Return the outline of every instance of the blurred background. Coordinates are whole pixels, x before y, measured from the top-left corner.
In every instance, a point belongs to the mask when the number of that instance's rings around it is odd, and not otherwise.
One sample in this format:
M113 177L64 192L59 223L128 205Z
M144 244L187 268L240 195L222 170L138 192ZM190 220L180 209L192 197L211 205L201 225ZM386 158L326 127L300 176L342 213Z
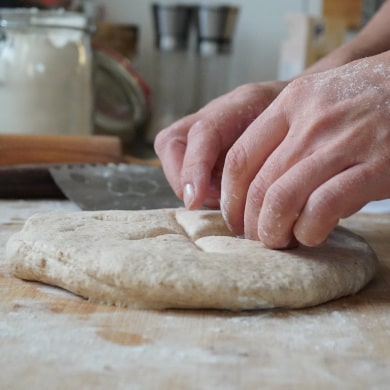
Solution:
M372 0L259 0L214 1L168 0L158 2L150 0L65 0L8 1L0 0L0 7L37 7L43 10L63 8L70 12L83 13L93 28L90 33L94 56L93 101L93 133L113 134L121 137L132 153L142 155L151 151L150 147L158 131L180 117L196 110L213 98L243 83L290 78L357 33L384 1ZM0 79L1 75L1 42L0 38ZM2 128L1 132L14 130ZM0 112L1 108L1 89L0 85ZM6 29L6 22L0 28ZM123 66L123 59L129 62ZM135 112L138 119L134 120Z

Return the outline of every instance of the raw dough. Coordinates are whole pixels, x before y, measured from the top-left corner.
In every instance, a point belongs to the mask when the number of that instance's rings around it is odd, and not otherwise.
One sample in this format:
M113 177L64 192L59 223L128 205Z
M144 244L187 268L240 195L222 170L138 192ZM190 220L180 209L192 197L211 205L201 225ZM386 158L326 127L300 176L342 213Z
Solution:
M375 254L363 239L340 227L336 228L322 247L314 248L300 247L295 249L280 251L267 249L259 242L233 237L225 225L220 213L213 211L187 211L183 209L162 209L146 211L104 211L38 214L29 219L21 232L11 237L7 244L6 255L17 277L56 285L96 302L141 308L204 308L242 310L282 307L297 308L315 305L343 296L355 293L368 283L375 274L377 263Z

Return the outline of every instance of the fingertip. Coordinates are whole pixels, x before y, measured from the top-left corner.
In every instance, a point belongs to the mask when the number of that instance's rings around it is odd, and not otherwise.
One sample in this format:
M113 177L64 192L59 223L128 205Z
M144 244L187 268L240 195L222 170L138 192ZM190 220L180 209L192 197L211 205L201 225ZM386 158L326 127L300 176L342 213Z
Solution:
M316 247L322 245L326 240L332 229L337 225L338 221L325 223L323 220L321 223L320 219L318 222L308 221L304 218L300 218L296 223L294 227L294 235L299 242L305 246L312 247Z
M232 215L231 203L231 199L226 192L222 191L221 193L220 206L221 212L225 222L230 231L234 233L236 236L240 236L244 234L244 226L243 219L234 218L234 215Z
M205 198L204 191L199 183L185 183L182 189L182 197L185 207L190 210L195 210L200 208L204 204L206 200Z
M288 236L272 233L263 229L259 229L259 234L257 239L261 241L267 248L274 249L282 250L294 248L298 246L298 240L293 236Z
M184 185L183 192L183 198L184 204L187 209L191 209L195 199L195 192L194 185L190 183L188 183Z

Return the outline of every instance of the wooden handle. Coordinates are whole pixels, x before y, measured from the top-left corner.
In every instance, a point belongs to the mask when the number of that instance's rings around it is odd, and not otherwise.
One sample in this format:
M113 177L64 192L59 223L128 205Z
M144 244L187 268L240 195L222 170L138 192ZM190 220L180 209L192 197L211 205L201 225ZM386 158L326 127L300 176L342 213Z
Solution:
M41 164L34 165L0 166L0 199L64 199L65 196L55 183L49 171L51 165Z
M143 164L154 166L161 166L161 163L159 159L143 159L131 156L132 155L124 155L123 158L123 162L127 163L140 164L142 165Z
M77 136L55 135L0 135L0 166L24 164L73 163L107 163L112 162L117 163L123 161L122 150L122 146L119 138L112 136Z

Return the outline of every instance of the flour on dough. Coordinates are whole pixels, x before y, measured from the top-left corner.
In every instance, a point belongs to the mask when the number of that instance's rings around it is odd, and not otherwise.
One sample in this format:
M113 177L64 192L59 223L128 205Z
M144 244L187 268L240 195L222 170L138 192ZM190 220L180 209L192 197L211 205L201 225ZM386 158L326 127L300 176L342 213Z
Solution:
M15 275L19 278L38 281L61 287L92 301L131 307L156 309L171 308L203 308L238 310L249 310L280 307L297 308L315 305L343 296L356 293L372 279L377 267L377 260L373 251L363 239L340 227L336 228L323 246L315 248L302 247L280 251L265 248L260 242L233 237L227 228L220 213L216 211L188 211L184 209L163 209L146 211L104 211L55 213L39 214L30 218L20 232L11 237L7 244L6 255Z

